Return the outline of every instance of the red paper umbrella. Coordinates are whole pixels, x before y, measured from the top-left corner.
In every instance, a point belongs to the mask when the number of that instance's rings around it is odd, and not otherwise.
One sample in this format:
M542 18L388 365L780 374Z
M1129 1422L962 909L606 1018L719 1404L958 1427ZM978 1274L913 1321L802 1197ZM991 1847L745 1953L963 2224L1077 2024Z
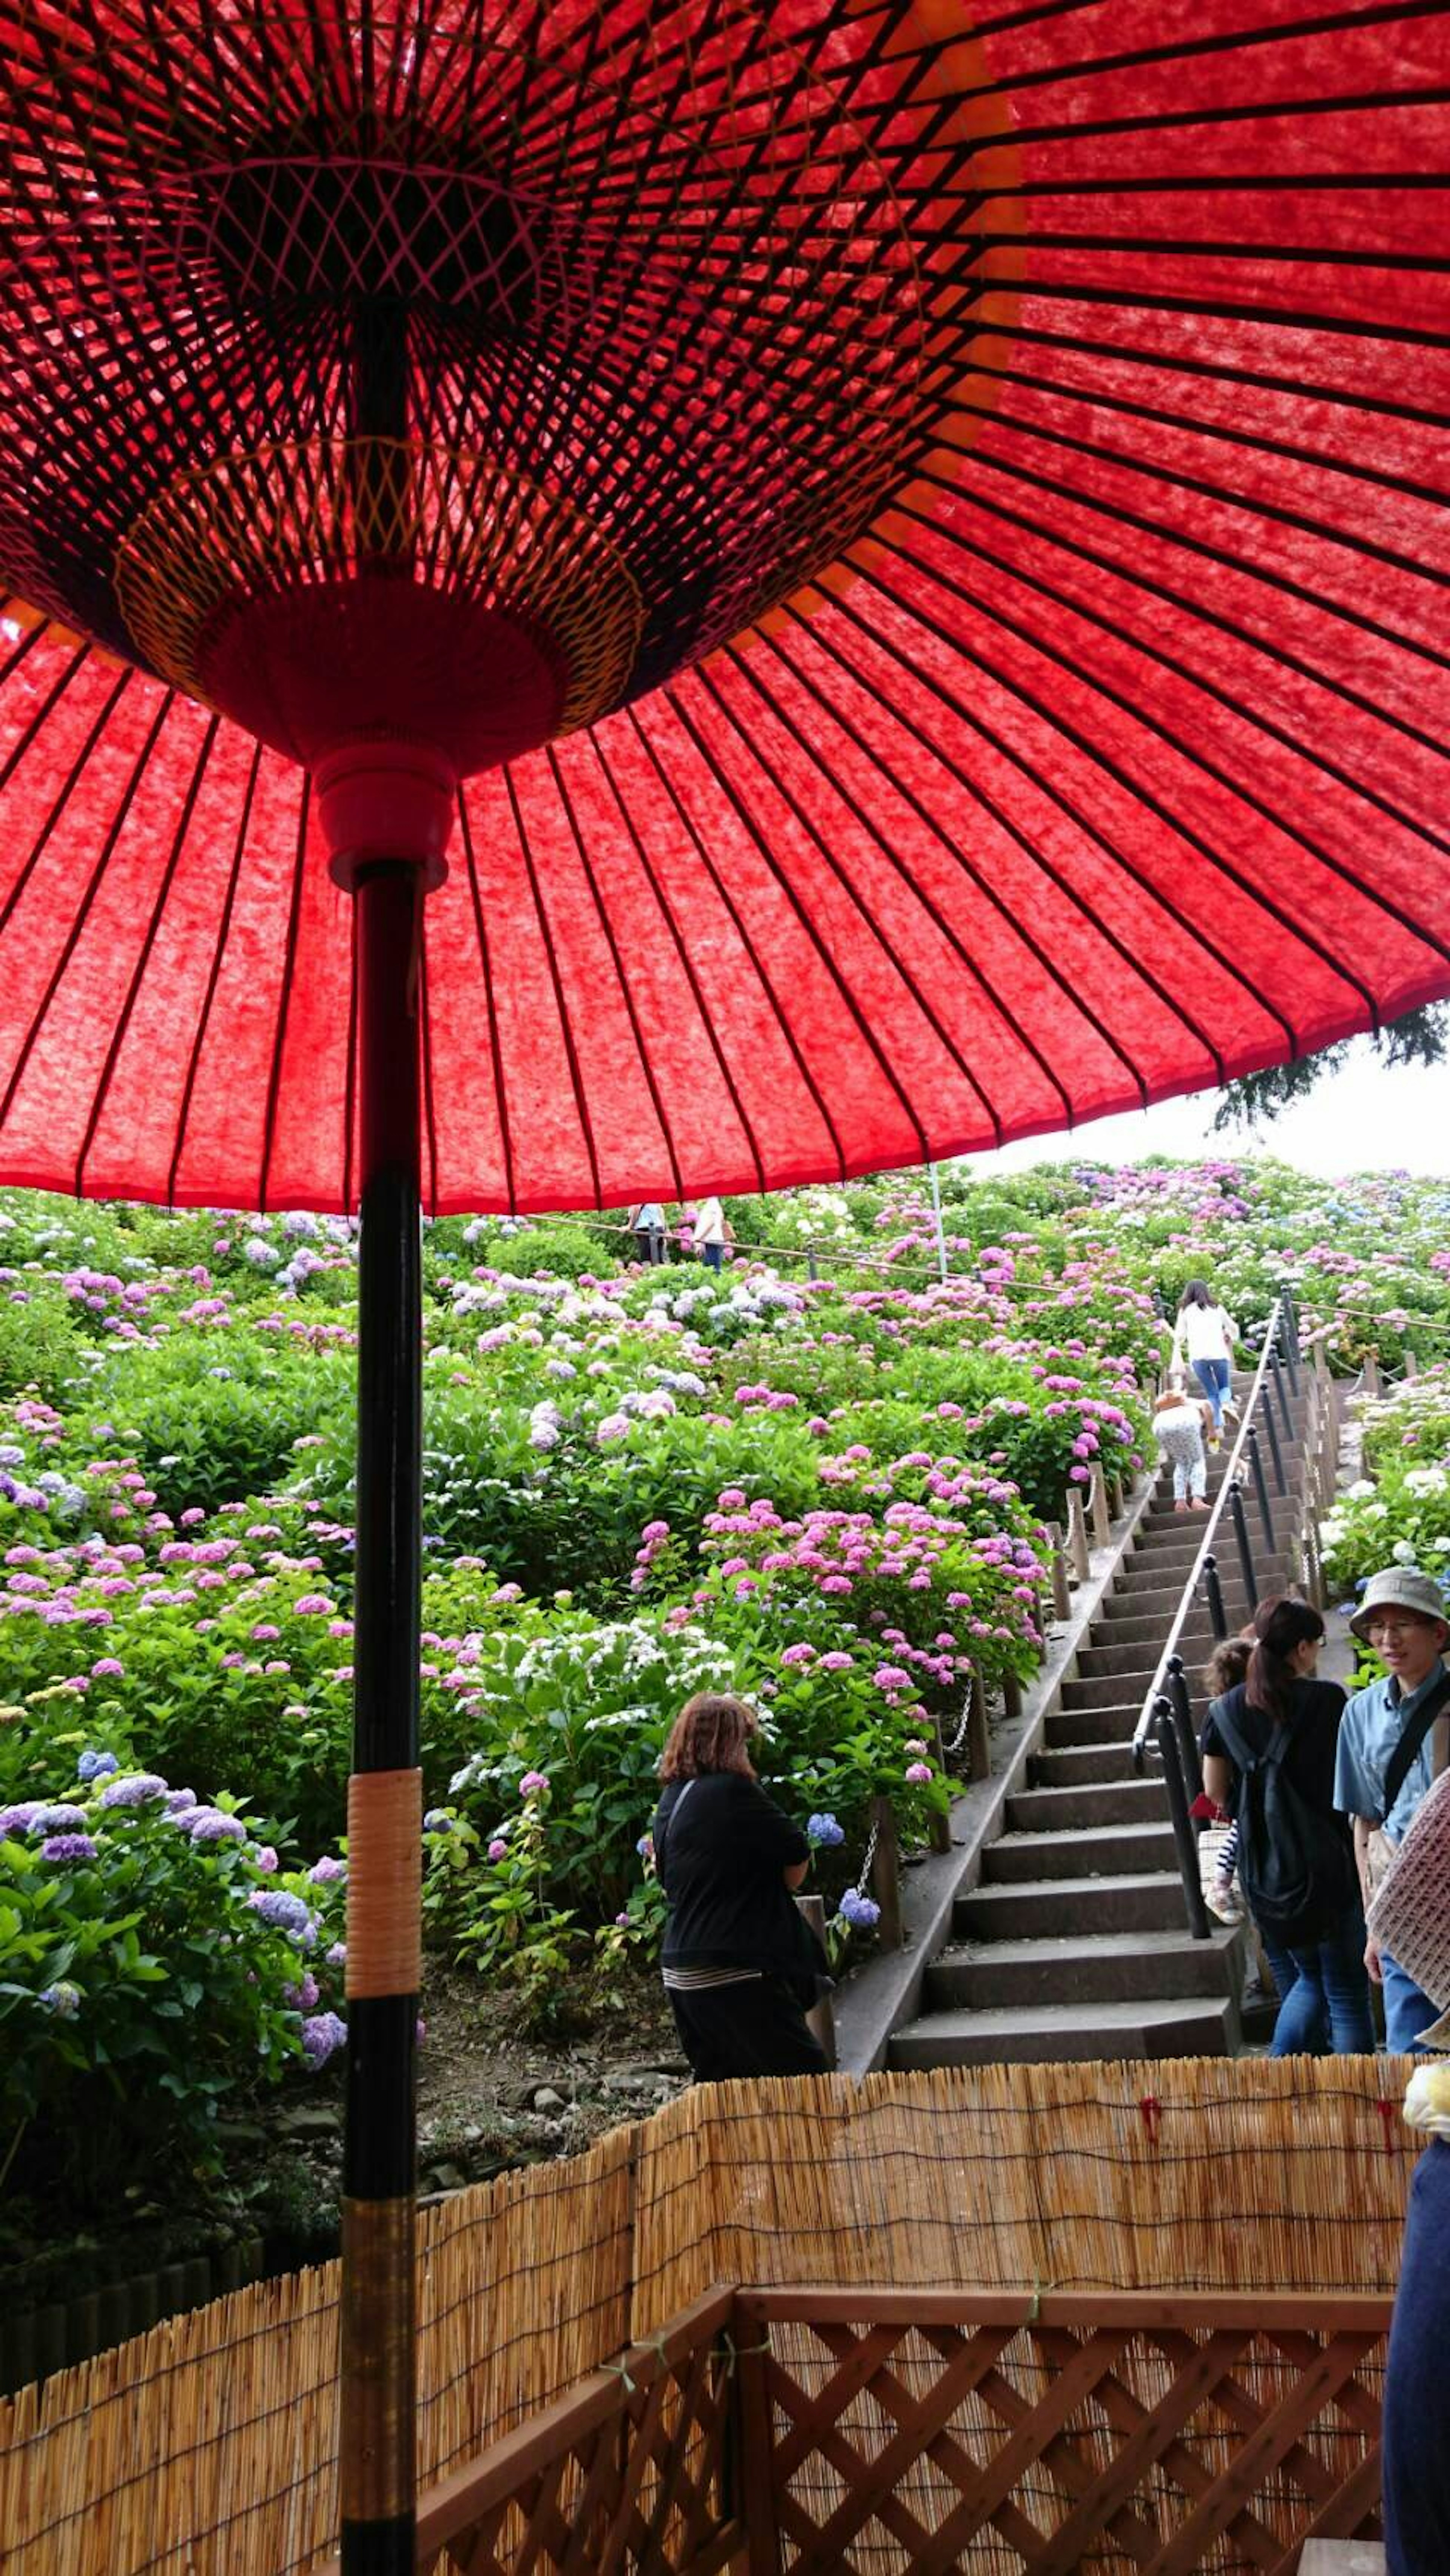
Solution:
M343 2425L344 2556L350 2571L411 2563L411 2055L417 1964L417 1204L532 1207L798 1180L969 1147L1225 1078L1450 990L1438 901L1446 827L1447 14L1424 0L1311 10L1306 0L1052 0L971 11L949 0L69 0L0 0L0 568L13 591L0 684L0 1178L178 1200L364 1208Z

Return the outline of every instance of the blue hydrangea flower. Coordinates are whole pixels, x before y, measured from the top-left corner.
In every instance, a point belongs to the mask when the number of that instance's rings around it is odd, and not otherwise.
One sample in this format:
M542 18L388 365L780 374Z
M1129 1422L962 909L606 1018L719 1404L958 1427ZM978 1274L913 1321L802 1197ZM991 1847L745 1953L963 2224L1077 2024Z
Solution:
M162 1776L143 1774L110 1777L101 1792L99 1802L102 1808L134 1808L167 1795L168 1785Z
M79 2011L81 1996L79 1988L69 1981L62 1980L44 1989L36 1999L41 2007L58 2018L74 2019Z
M311 1920L307 1906L300 1898L285 1890L275 1889L258 1889L248 1897L248 1905L269 1925L293 1934L302 1934L308 1930Z
M873 1930L880 1920L880 1909L876 1902L853 1888L846 1891L841 1898L838 1910L839 1917L854 1930Z
M29 1829L32 1833L53 1834L85 1828L89 1822L87 1810L79 1805L61 1803L36 1806L32 1814Z
M446 1834L456 1831L456 1819L445 1810L436 1808L426 1812L423 1817L423 1831L428 1832Z
M808 1838L814 1845L824 1848L836 1848L845 1842L845 1833L834 1815L830 1811L813 1814L808 1818L806 1829Z
M99 1750L86 1750L80 1756L77 1763L77 1776L85 1784L118 1772L120 1765L117 1757L111 1752Z

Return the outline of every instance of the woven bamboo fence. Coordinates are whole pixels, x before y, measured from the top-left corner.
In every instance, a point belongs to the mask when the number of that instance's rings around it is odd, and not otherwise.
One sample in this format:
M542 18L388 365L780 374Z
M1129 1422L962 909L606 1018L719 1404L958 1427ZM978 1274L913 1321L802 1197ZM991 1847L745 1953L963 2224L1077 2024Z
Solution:
M687 2095L648 2122L620 2129L583 2156L467 2191L424 2215L421 2261L419 2474L432 2484L719 2283L884 2285L925 2290L1392 2291L1414 2140L1397 2118L1407 2066L1340 2060L1109 2062L722 2087ZM330 2547L336 2448L336 2268L331 2266L226 2297L0 2405L0 2521L7 2576L218 2576L240 2567L303 2576Z

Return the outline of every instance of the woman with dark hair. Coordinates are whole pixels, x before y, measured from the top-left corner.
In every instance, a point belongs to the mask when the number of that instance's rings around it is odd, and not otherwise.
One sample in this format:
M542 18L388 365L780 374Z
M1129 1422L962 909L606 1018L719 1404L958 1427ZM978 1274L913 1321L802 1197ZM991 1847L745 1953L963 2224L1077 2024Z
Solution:
M1202 1738L1205 1794L1231 1813L1239 1830L1238 1870L1247 1903L1270 1957L1282 1999L1270 2052L1275 2055L1311 2053L1326 2015L1334 2053L1366 2053L1375 2046L1368 1983L1363 1964L1364 1924L1349 1835L1333 1804L1336 1742L1345 1693L1314 1676L1325 1628L1320 1612L1301 1600L1282 1595L1260 1605L1252 1622L1253 1640L1245 1678L1212 1702Z
M1239 1335L1237 1326L1203 1280L1193 1280L1184 1289L1175 1324L1170 1368L1173 1375L1182 1376L1190 1366L1212 1411L1211 1445L1216 1445L1221 1434L1224 1412L1237 1412L1230 1394L1232 1354Z
M659 1766L664 1787L653 1827L654 1860L670 1908L663 1948L663 1976L681 2043L697 2081L826 2072L827 2056L804 2019L826 1959L792 1900L809 1867L809 1842L759 1786L748 1751L758 1723L748 1704L733 1695L706 1692L691 1699L674 1723Z

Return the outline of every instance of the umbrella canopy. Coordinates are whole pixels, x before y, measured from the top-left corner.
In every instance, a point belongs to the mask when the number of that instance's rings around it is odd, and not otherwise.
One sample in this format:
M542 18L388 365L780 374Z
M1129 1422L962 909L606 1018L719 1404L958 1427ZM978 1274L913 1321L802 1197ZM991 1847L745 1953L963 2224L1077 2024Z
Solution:
M1443 6L1121 0L964 10L953 0L511 4L506 0L0 0L0 569L13 587L0 666L0 1178L100 1194L340 1209L358 1198L356 957L352 907L328 871L327 760L378 733L430 743L454 830L421 945L426 1205L524 1209L796 1181L983 1146L1236 1075L1450 991L1441 900L1447 817L1447 25Z

